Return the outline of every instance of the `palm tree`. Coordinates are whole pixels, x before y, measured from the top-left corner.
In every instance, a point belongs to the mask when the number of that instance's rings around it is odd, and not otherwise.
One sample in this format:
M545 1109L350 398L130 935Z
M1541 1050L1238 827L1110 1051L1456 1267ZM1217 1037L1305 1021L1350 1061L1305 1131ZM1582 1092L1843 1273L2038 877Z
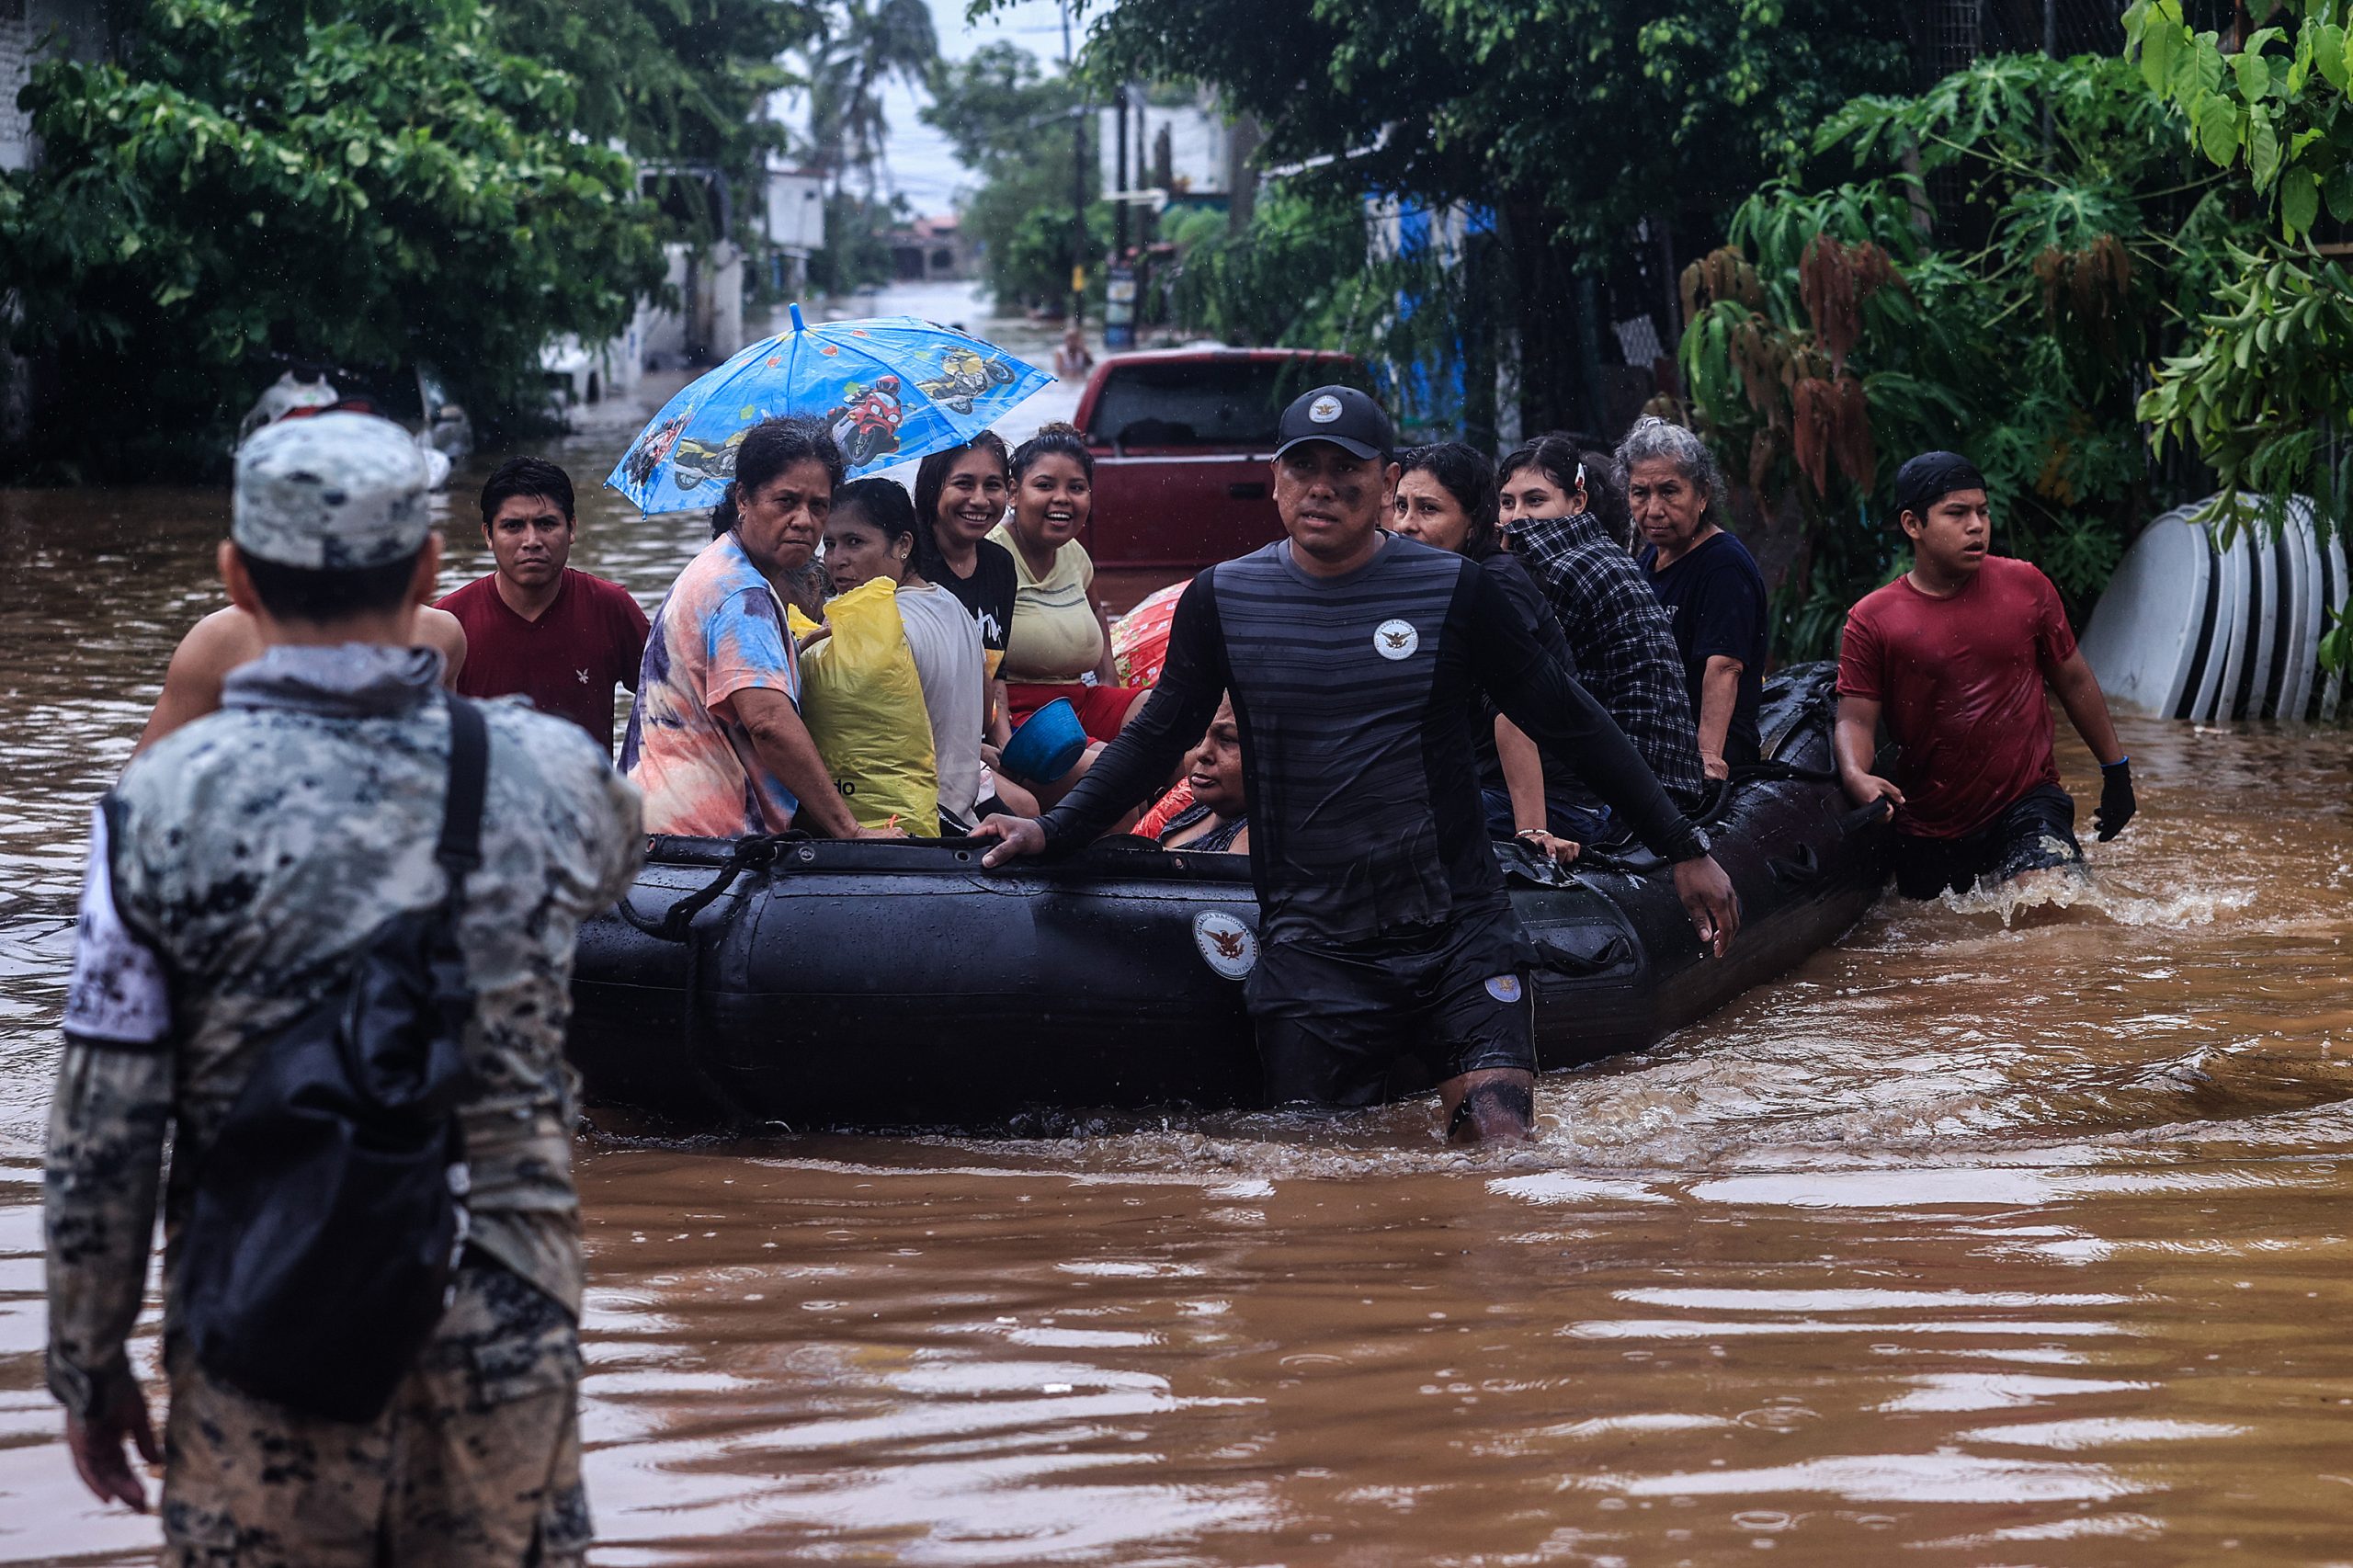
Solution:
M810 139L819 170L830 176L835 196L840 194L845 175L854 168L862 172L868 204L876 202L888 129L880 89L894 74L912 86L926 85L938 60L938 40L926 0L835 0L825 10L824 33L806 51L810 107Z

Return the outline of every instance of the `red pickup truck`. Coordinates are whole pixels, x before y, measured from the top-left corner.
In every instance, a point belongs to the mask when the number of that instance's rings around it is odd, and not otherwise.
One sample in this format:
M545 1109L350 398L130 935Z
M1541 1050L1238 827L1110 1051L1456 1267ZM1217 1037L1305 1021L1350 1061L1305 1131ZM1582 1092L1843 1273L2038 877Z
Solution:
M1270 494L1269 467L1280 410L1303 390L1333 381L1363 384L1357 361L1344 354L1293 349L1190 347L1107 356L1095 366L1074 418L1095 458L1094 503L1086 545L1099 569L1123 573L1156 572L1170 577L1243 554L1281 536L1281 525Z

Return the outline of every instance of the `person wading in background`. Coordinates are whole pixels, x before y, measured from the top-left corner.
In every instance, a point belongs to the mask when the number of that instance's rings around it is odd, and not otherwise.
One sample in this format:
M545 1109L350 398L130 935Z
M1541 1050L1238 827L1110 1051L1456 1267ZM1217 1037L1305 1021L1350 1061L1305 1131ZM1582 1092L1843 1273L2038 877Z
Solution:
M642 608L622 585L568 567L577 533L574 488L564 469L539 458L519 457L506 460L490 477L480 494L483 539L494 556L495 571L441 598L438 608L455 616L464 628L471 657L453 688L470 698L523 695L538 709L575 722L611 754L616 686L634 690L649 624Z
M1358 1108L1381 1101L1400 1060L1413 1056L1439 1088L1449 1135L1524 1139L1532 1122L1531 942L1513 912L1486 832L1470 728L1472 689L1482 688L1548 754L1579 769L1664 858L1704 948L1720 957L1739 926L1736 896L1701 832L1681 814L1607 712L1535 642L1512 605L1476 562L1381 530L1399 473L1388 416L1362 392L1329 385L1305 393L1282 413L1272 486L1288 539L1197 575L1176 608L1165 666L1151 698L1073 792L1041 819L988 817L976 835L998 839L984 865L1083 846L1154 790L1208 727L1229 691L1243 755L1261 954L1246 983L1271 1104Z
M1858 805L1882 799L1895 807L1895 881L1904 896L1918 899L2082 862L2072 799L2061 785L2045 690L2046 680L2102 768L2103 790L2096 822L2101 842L2120 835L2137 809L2130 767L2096 677L2078 649L2056 590L2033 564L1990 554L1991 514L1984 477L1965 457L1929 451L1900 469L1895 486L1899 523L1915 546L1915 564L1903 577L1866 597L1850 611L1842 639L1835 739L1841 782ZM1881 719L1902 753L1893 781L1872 771Z
M168 1561L368 1568L381 1562L578 1563L589 1536L576 1428L583 1255L570 1153L574 1108L563 1048L574 938L581 921L624 892L642 857L637 795L575 725L510 704L487 705L488 756L478 864L467 878L455 927L472 999L461 1039L472 1085L457 1108L472 1174L471 1230L440 1318L381 1416L362 1423L325 1419L252 1397L206 1370L183 1331L190 1217L214 1142L278 1039L341 987L388 922L442 904L450 883L437 860L454 728L434 653L410 647L417 603L436 579L424 460L404 431L372 415L335 413L265 428L238 455L232 534L219 559L232 598L257 625L267 652L227 677L221 711L182 727L135 760L96 812L45 1169L50 1387L67 1408L67 1441L81 1478L97 1496L143 1509L146 1491L123 1451L158 1452L125 1343L138 1319L167 1142L165 1371L170 1387L162 1518ZM390 1251L414 1239L386 1233L354 1239ZM286 1192L297 1210L317 1195Z

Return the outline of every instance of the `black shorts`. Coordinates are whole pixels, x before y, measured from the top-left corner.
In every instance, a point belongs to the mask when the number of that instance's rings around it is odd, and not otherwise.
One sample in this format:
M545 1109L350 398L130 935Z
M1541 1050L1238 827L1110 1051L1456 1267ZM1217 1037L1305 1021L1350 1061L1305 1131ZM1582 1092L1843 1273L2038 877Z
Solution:
M1429 928L1427 932L1333 944L1269 942L1250 977L1247 994L1265 1072L1267 1104L1358 1108L1412 1093L1468 1072L1490 1069L1534 1070L1529 947L1515 916L1499 923L1483 918Z
M1934 899L1948 889L1965 893L1981 880L1997 883L2029 870L2084 864L2084 854L2073 830L2076 806L2066 791L2056 785L2041 785L2004 809L1989 825L1953 840L1898 834L1893 853L1894 873L1899 892L1916 900Z

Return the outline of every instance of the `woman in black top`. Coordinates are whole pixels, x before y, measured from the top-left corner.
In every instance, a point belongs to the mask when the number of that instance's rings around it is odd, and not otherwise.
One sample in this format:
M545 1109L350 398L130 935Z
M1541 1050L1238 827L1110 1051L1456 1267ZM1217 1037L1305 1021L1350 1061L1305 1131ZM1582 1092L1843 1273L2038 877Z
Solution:
M1402 472L1395 496L1392 530L1477 561L1503 590L1525 627L1572 676L1575 666L1568 644L1541 591L1502 543L1496 476L1489 460L1463 443L1449 442L1410 449L1398 457ZM1605 835L1608 814L1584 798L1581 781L1547 768L1535 743L1481 699L1482 711L1472 727L1490 833L1496 837L1511 836L1563 862L1575 858L1582 846Z
M1719 525L1725 512L1723 487L1713 456L1691 430L1656 418L1638 422L1619 449L1631 509L1645 542L1636 556L1656 597L1668 612L1682 661L1702 765L1709 778L1727 778L1733 767L1759 760L1759 711L1768 653L1768 616L1766 588L1758 565L1740 540Z
M1004 679L998 675L1012 621L1017 578L1012 554L985 537L1004 517L1011 494L1009 450L994 431L983 431L969 443L925 457L918 470L914 493L918 528L915 569L927 581L947 589L972 614L980 628L990 688L985 737L993 747L1003 747L1011 733Z

